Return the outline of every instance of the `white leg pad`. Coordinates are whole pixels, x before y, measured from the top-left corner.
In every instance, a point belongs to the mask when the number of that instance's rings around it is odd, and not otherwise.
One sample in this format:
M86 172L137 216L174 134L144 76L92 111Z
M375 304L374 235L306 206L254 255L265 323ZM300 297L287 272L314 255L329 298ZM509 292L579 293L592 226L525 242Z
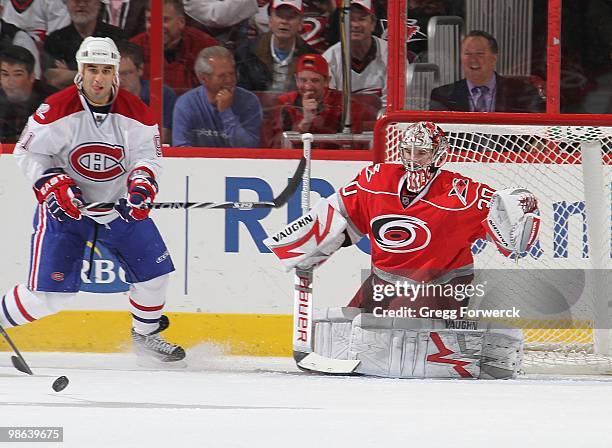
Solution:
M336 308L315 309L313 313L314 335L313 339L314 343L314 352L328 358L347 360L348 354L349 342L353 319L361 313L361 309L350 307L334 307Z
M495 379L508 377L508 372L511 372L511 377L516 377L521 369L523 358L523 351L524 343L522 331L519 329L493 329L485 333L485 343L483 349L483 354L480 379Z
M408 378L454 378L491 379L510 378L517 375L521 365L523 343L521 330L509 330L481 322L455 321L377 317L371 314L360 314L353 319L349 344L348 358L361 360L356 372L374 376Z

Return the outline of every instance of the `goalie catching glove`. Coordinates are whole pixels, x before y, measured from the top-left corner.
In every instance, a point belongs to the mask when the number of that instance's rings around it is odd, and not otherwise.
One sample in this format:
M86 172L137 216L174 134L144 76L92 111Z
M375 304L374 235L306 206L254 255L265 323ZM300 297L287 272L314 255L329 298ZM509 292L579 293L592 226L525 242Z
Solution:
M507 188L494 193L491 200L488 216L483 222L488 239L494 242L503 255L508 256L514 253L518 254L526 252L537 240L540 222L539 211L537 205L537 200L533 194L526 189L514 188Z
M79 207L83 205L82 192L73 179L60 168L52 168L45 171L41 177L36 181L33 188L37 199L40 204L45 206L54 218L59 221L63 221L67 218L78 220L82 219Z
M360 236L349 227L346 219L331 205L338 201L335 194L329 198L320 200L310 212L294 221L262 242L279 258L285 267L286 271L296 268L307 269L320 265L332 254L344 245L347 233L352 243L357 242Z
M151 171L145 167L139 167L133 171L128 180L128 190L127 197L119 199L118 204L114 207L125 221L143 220L147 218L150 211L149 204L153 202L158 191L158 186Z

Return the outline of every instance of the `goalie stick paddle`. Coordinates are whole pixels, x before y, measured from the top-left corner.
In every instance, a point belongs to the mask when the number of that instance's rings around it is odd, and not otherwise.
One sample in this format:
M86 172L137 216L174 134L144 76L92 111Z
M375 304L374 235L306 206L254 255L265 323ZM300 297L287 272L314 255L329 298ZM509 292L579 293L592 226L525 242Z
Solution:
M32 371L19 351L11 339L2 326L0 326L0 332L4 338L13 350L15 353L15 355L11 356L11 360L14 367L18 370L29 375L33 375Z
M145 206L151 209L234 209L249 210L259 208L278 208L284 206L287 202L292 194L296 191L304 172L306 165L306 159L302 158L296 170L285 189L275 198L271 201L249 202L237 201L233 202L229 201L221 202L169 202L149 203ZM110 209L114 207L116 203L94 202L83 205L82 209L88 210L97 208Z
M325 357L313 352L314 343L313 338L314 334L313 313L314 304L313 299L313 268L305 269L296 268L294 280L293 346L293 357L298 367L303 370L311 372L346 375L353 373L359 364L360 360L339 360ZM307 133L302 135L304 154L305 168L302 175L302 188L301 205L303 214L309 213L310 205L310 169L312 134Z

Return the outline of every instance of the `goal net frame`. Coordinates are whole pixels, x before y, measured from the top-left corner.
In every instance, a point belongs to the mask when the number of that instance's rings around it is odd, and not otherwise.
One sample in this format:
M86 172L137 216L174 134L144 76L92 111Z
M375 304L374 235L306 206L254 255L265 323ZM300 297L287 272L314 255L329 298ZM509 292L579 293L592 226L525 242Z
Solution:
M537 260L518 260L518 269L541 269L545 273L555 270L576 268L585 271L585 291L581 297L580 311L569 321L540 319L521 323L526 338L525 369L528 373L591 374L612 374L612 359L609 300L612 259L612 115L528 114L396 111L387 113L377 122L374 133L373 162L399 162L394 148L401 136L401 131L410 123L421 121L434 121L448 133L451 149L444 168L465 174L477 181L483 180L478 174L483 173L493 189L516 186L534 190L544 208L541 235L550 240L548 246L569 246L570 254L564 259L554 260L556 254ZM557 241L557 218L551 218L551 208L565 203L580 204L584 235L573 242ZM489 249L483 262L487 268L492 255ZM475 269L479 269L480 254L475 256ZM494 268L505 269L495 261ZM550 189L550 198L545 192Z

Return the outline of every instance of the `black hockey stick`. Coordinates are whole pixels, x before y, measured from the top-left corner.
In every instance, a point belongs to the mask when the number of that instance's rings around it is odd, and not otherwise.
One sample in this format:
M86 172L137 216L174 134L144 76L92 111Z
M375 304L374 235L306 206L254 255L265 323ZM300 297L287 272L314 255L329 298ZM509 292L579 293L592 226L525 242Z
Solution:
M0 326L0 332L4 338L11 347L15 353L15 355L11 356L11 360L15 368L20 371L30 375L34 375L32 371L19 351L11 339L2 326Z
M359 360L342 360L325 357L314 352L314 334L313 311L314 307L313 294L313 268L305 269L296 268L294 282L293 344L292 344L294 360L299 368L306 371L320 373L346 375L353 374L360 362ZM302 208L302 213L307 214L310 208L310 171L311 149L313 138L312 134L308 133L302 135L304 151L304 160L306 164L303 176L301 204Z
M296 190L300 182L306 166L306 159L302 157L296 171L290 180L286 188L275 198L271 201L251 202L232 202L228 201L224 202L172 202L150 203L145 206L151 209L234 209L249 210L257 208L279 208L286 204L290 197ZM82 209L88 210L97 208L110 209L114 207L115 203L92 202L83 206Z

